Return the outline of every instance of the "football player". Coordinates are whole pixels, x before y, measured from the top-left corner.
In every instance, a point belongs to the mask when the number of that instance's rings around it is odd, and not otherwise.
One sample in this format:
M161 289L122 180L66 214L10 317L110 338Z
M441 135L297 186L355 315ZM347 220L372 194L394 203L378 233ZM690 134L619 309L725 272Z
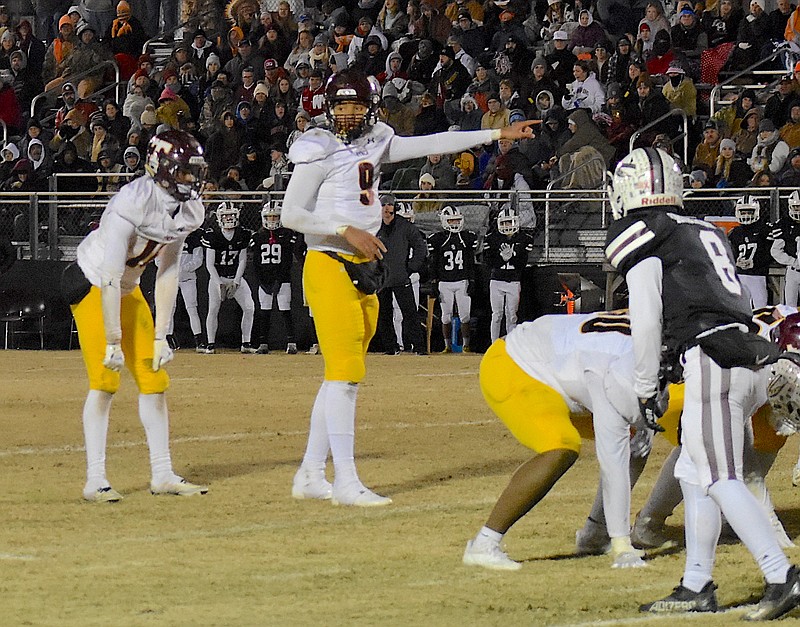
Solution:
M252 354L258 351L251 343L251 334L253 325L255 308L250 287L243 275L246 267L247 257L246 252L252 233L239 225L240 210L228 201L219 204L216 210L217 225L205 231L201 239L202 244L206 249L205 261L209 276L208 290L209 296L209 306L206 323L208 342L204 352L208 354L214 354L219 312L222 301L234 298L242 310L241 331L242 341L240 349L242 353Z
M800 192L794 190L788 198L788 217L783 217L776 222L772 231L772 241L771 253L774 260L786 267L784 295L784 304L792 306L798 306L798 294L800 290L800 248L798 244L800 240Z
M400 351L405 350L405 344L403 338L402 324L403 316L396 296L393 296L392 302L393 310L393 315L392 322L395 334L396 341ZM415 211L411 203L398 201L395 200L395 210L397 215L405 219L413 225L415 222ZM409 279L414 298L415 311L419 311L420 297L420 271L414 271L409 273ZM414 263L414 248L409 248L409 257L408 262L411 267ZM425 248L422 252L423 258L427 258L427 244ZM424 239L419 229L415 226L420 235Z
M325 362L325 377L312 410L308 443L303 462L294 479L292 493L295 498L330 499L341 505L378 506L392 502L365 487L358 476L354 460L355 410L358 385L365 375L365 353L376 328L378 296L360 291L348 274L344 261L356 265L382 258L386 246L375 236L382 222L382 210L377 193L381 165L429 155L432 145L448 153L503 137L522 138L531 136L530 122L521 122L503 129L446 133L416 137L398 137L388 125L376 121L381 86L356 69L347 69L334 74L326 83L326 113L331 129L316 128L305 132L291 145L289 157L296 166L285 195L282 218L285 226L304 234L309 249L304 266L304 285ZM335 475L332 487L324 475L329 449L332 453Z
M471 231L463 231L464 217L459 208L454 206L444 206L440 213L440 219L443 230L434 233L428 237L429 269L432 282L438 292L441 305L441 320L445 346L444 353L452 352L451 342L452 320L456 306L461 325L464 352L470 352L470 339L471 291L475 276L475 255L478 243L477 235Z
M123 496L112 487L106 476L106 443L111 403L120 383L120 370L127 365L139 389L139 415L145 430L150 453L152 493L186 496L207 493L208 487L189 483L174 472L170 456L168 415L165 394L170 380L163 367L174 357L166 338L178 287L181 251L186 237L203 223L204 211L200 198L206 168L202 148L192 136L180 131L166 131L152 138L148 146L145 174L122 187L111 199L103 213L98 227L82 241L77 250L77 261L66 268L62 278L62 293L71 306L89 379L89 390L83 409L83 423L87 461L87 478L83 493L84 499L95 502L117 502ZM149 262L156 257L160 259L155 282L155 321L139 285L140 277Z
M258 295L260 305L257 320L259 343L258 354L267 354L269 350L268 342L272 309L276 303L284 321L287 337L287 354L297 354L294 325L291 308L291 272L297 240L297 234L281 225L281 207L273 201L265 204L261 212L262 228L252 235L249 245L252 251L256 274L259 282Z
M727 241L716 226L671 212L683 208L681 172L670 155L659 149L641 148L633 151L616 165L610 197L614 218L607 235L606 255L610 264L625 276L628 286L632 338L636 357L634 386L643 419L655 428L658 413L657 396L663 343L680 356L685 384L684 406L681 421L681 451L674 474L680 479L685 504L687 560L681 583L666 598L640 606L647 612L714 611L718 608L712 574L716 548L721 528L721 512L754 557L766 579L766 590L756 609L746 616L753 621L780 617L800 603L800 570L790 564L776 540L768 516L743 481L743 458L746 420L757 407L759 367L778 358L779 348L750 330L752 311L748 297L736 275L734 258Z
M178 285L189 319L191 329L194 336L196 353L205 353L206 347L202 337L202 327L198 309L197 290L197 279L196 272L203 264L204 256L201 241L202 230L198 229L187 236L182 249L180 259L180 268ZM177 302L177 298L170 318L167 338L173 350L178 348L177 343L174 338L174 319ZM156 264L160 263L157 257Z
M772 241L772 227L761 214L759 200L753 196L747 195L738 199L735 205L735 215L740 224L729 232L728 238L736 260L736 270L741 283L748 290L752 308L767 307L767 278L772 260L770 252Z
M489 286L492 315L490 329L492 343L500 337L501 324L505 315L506 333L510 333L516 327L518 310L521 294L521 281L533 244L530 237L519 230L519 216L509 203L505 203L496 217L496 230L491 228L483 244L484 261L490 269L490 282Z
M520 443L534 451L536 455L517 469L493 509L485 525L467 545L463 558L464 564L499 570L518 570L522 565L510 559L500 546L504 534L542 499L577 459L581 448L581 436L576 426L579 415L591 411L601 478L605 518L611 541L612 565L616 568L645 566L640 553L632 547L629 533L631 479L629 473L631 450L630 427L636 425L636 446L641 460L649 450L652 433L640 419L636 398L632 391L633 369L633 349L626 311L598 314L548 315L518 326L505 337L494 342L481 361L480 374L481 390L487 403Z

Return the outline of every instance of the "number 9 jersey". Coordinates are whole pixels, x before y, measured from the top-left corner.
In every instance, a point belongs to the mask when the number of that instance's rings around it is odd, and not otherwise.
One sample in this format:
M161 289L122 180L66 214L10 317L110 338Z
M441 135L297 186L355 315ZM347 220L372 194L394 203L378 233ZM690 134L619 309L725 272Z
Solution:
M675 347L685 347L693 344L692 340L704 331L731 323L738 323L752 329L752 311L748 296L736 275L735 261L725 235L717 227L705 222L656 209L640 209L610 224L607 237L606 255L611 265L624 275L634 266L645 259L655 257L660 260L662 267L662 290L664 335Z

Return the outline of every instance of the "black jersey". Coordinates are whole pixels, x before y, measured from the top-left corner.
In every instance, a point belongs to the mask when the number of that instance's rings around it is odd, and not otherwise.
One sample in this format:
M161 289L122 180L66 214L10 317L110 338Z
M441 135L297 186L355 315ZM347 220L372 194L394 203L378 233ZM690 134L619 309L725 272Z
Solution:
M284 227L280 227L274 230L262 228L253 234L249 244L253 252L253 258L256 274L262 287L268 287L272 289L273 284L290 282L291 276L291 270L297 237L296 232Z
M606 255L610 263L624 275L642 260L655 257L661 261L662 273L661 295L663 306L664 336L679 349L691 345L696 337L704 331L731 323L739 323L753 329L752 314L749 299L736 274L734 258L724 233L713 225L690 217L680 216L660 210L638 210L611 224L607 237Z
M728 237L735 259L737 273L744 275L767 276L772 262L771 250L772 240L772 226L764 221L760 221L753 224L737 226L729 232Z
M227 239L219 227L215 226L205 232L201 240L204 247L216 251L215 262L215 268L221 278L234 278L238 268L240 254L246 254L246 250L250 241L251 232L243 227L237 226L234 230L232 238Z
M191 255L193 251L197 248L203 246L201 241L203 233L203 229L198 229L189 234L184 241L182 249L182 254L186 254Z
M457 233L446 231L439 231L428 237L429 263L431 278L436 280L448 282L474 279L475 254L477 249L477 235L471 231L464 231Z
M800 223L789 218L783 218L774 224L771 234L773 242L772 251L772 255L774 259L783 265L790 266L796 266L796 262L800 245Z
M484 263L490 268L490 279L502 281L521 281L523 272L527 264L529 255L533 247L533 242L527 233L519 231L510 237L496 231L492 231L487 236L483 244ZM510 248L512 255L507 261L500 255L506 247Z

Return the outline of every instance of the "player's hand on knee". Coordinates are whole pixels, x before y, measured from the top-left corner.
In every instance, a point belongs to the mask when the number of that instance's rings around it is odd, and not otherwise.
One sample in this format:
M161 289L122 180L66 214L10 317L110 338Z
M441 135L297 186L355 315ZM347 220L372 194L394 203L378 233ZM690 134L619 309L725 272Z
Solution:
M639 404L640 414L647 428L655 432L664 432L665 428L658 424L658 419L664 414L659 405L657 394L651 397L647 398L639 398Z
M124 365L124 355L120 344L107 344L103 365L110 370L117 372L121 370Z
M227 299L227 287L224 283L219 283L217 288L219 292L221 302Z
M229 299L233 299L239 287L239 283L235 281L227 285L227 296Z
M153 371L157 372L174 358L174 351L170 348L166 339L156 339L154 342L154 353L152 365Z

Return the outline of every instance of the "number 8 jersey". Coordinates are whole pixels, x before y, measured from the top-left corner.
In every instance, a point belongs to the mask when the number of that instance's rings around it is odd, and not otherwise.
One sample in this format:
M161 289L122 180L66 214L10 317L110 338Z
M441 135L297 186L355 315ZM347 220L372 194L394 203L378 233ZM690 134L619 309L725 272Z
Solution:
M658 210L636 210L611 224L607 236L606 255L611 265L624 275L634 266L645 259L654 257L661 261L664 337L669 339L671 345L682 348L692 345L695 337L707 330L731 323L740 323L752 329L752 311L748 296L738 279L732 252L725 236L717 227L703 221Z

